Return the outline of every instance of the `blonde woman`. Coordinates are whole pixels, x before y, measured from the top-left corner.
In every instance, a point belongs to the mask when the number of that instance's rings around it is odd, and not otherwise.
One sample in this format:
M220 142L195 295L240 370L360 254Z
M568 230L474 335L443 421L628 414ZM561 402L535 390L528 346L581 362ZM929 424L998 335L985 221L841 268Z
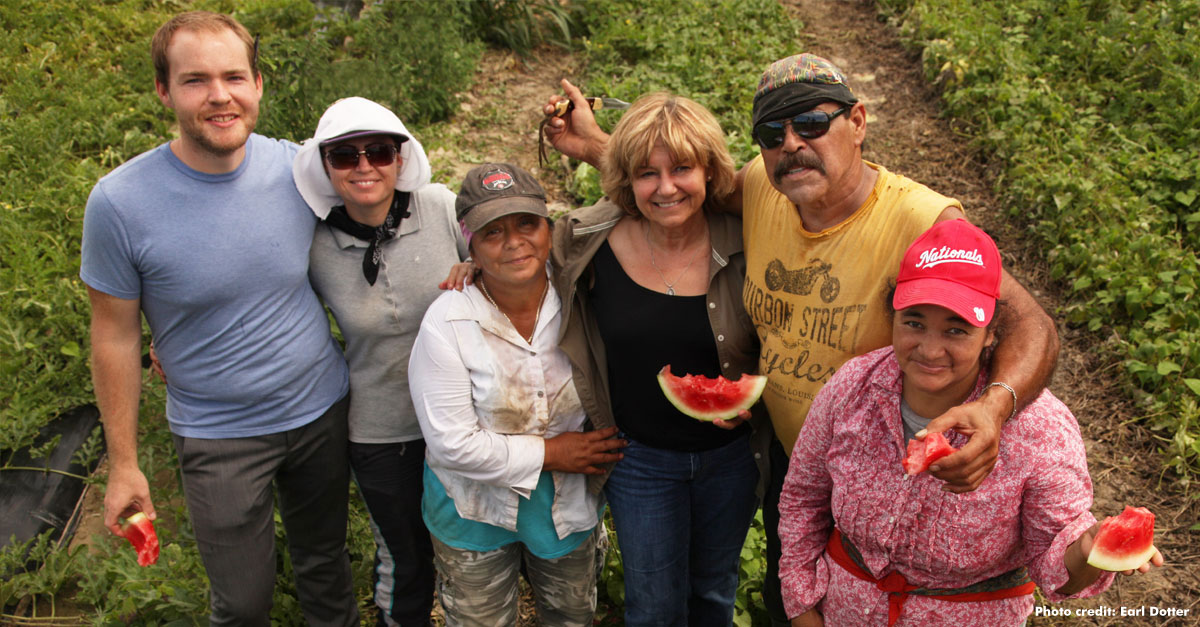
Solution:
M741 303L744 266L740 220L710 209L716 199L733 192L735 172L718 122L705 108L686 98L658 92L639 98L616 126L601 165L607 200L572 212L556 224L553 254L557 286L565 304L562 346L575 366L575 384L589 416L598 428L615 424L630 443L604 483L623 557L627 625L730 625L732 620L741 547L758 502L755 491L761 474L751 442L771 437L748 413L719 426L692 420L670 405L659 390L655 375L667 363L676 372L735 378L755 370L759 346Z

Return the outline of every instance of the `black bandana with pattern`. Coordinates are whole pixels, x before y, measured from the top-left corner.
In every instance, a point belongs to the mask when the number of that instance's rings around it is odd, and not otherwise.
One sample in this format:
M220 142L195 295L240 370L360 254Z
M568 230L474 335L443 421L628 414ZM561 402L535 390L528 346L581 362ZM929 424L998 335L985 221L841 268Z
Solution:
M369 245L363 260L363 274L369 284L373 286L377 279L380 261L382 254L379 245L395 236L395 231L402 219L410 216L408 209L410 193L396 190L389 211L383 223L378 226L369 226L353 220L348 214L344 205L334 206L324 221L329 225L361 240L367 241Z

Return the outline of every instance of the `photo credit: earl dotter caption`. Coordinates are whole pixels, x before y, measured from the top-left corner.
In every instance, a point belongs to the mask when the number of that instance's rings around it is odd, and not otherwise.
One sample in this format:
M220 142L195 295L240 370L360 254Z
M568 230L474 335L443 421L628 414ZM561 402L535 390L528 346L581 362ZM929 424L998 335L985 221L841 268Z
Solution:
M1148 606L1129 607L1121 606L1117 607L1105 606L1100 606L1093 608L1064 608L1049 606L1039 605L1034 608L1034 616L1064 616L1087 617L1115 617L1119 616L1132 617L1136 616L1165 617L1185 617L1190 615L1191 608L1183 608Z

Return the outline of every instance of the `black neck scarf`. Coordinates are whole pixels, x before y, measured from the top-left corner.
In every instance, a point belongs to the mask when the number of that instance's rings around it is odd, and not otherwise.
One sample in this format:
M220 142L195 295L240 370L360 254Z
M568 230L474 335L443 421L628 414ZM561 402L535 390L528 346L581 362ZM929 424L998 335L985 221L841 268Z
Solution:
M410 193L396 190L389 211L383 223L378 226L369 226L353 220L348 214L344 205L334 206L324 221L330 226L359 239L370 242L363 259L363 274L369 284L373 286L377 279L381 254L379 244L395 237L395 231L401 220L410 216L408 209Z

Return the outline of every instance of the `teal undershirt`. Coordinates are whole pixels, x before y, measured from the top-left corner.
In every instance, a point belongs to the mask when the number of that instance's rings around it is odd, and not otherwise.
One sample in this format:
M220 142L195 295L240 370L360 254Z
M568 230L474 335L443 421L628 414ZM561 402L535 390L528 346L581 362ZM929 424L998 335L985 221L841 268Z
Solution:
M543 559L554 559L568 554L574 550L592 533L591 529L574 533L559 540L551 514L555 490L551 473L547 471L541 472L538 483L528 499L520 498L518 507L517 530L513 532L501 527L460 517L452 500L435 474L426 463L423 477L424 493L422 503L422 517L429 531L441 542L455 548L481 552L492 551L515 542L521 542L534 555Z

